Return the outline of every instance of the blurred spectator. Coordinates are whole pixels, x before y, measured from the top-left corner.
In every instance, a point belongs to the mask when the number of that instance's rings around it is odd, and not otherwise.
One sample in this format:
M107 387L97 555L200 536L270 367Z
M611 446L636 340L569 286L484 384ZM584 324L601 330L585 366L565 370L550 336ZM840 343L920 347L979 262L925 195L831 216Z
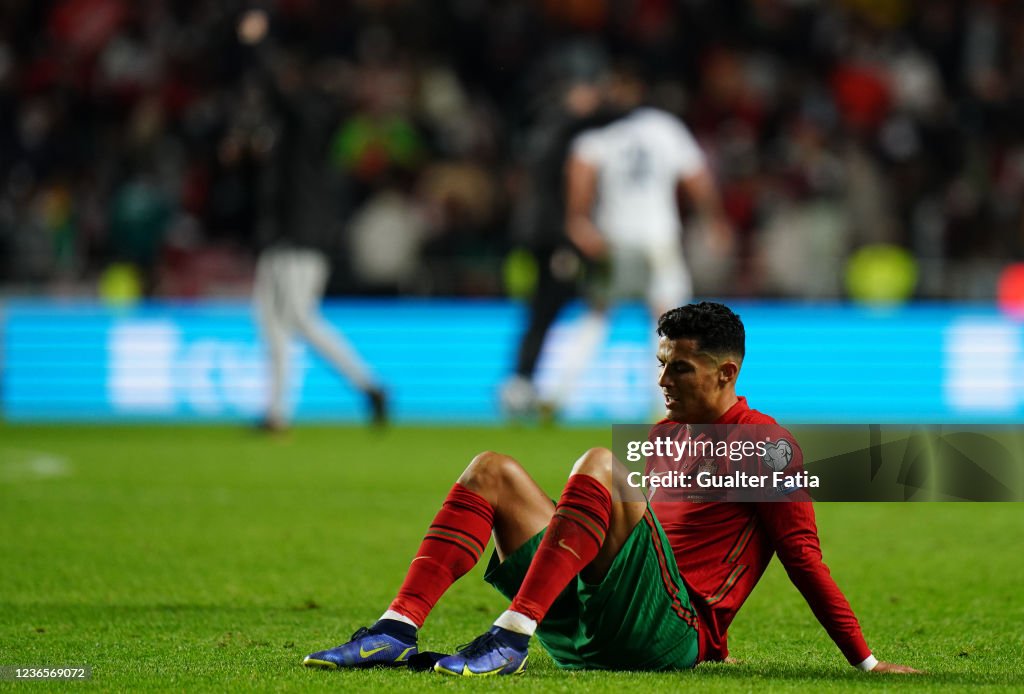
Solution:
M428 239L423 245L423 260L429 272L430 292L437 294L494 295L501 291L500 266L504 240L494 231L498 224L499 194L494 176L489 174L482 164L467 160L435 162L422 171L418 192L427 215Z
M142 270L145 277L151 275L169 223L172 211L170 202L148 173L140 171L132 174L114 190L108 217L110 242L114 248L117 259L130 261Z
M424 279L419 274L420 246L427 232L425 221L421 212L407 195L396 187L383 190L372 197L352 218L348 234L350 259L358 283L367 293L390 295L413 292Z

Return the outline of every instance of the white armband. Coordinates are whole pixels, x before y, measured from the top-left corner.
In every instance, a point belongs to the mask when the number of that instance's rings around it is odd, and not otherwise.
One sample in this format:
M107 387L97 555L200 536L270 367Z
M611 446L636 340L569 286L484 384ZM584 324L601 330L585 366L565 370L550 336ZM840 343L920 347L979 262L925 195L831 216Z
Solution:
M878 665L879 661L873 655L869 655L866 659L856 665L857 668L863 671L871 671Z

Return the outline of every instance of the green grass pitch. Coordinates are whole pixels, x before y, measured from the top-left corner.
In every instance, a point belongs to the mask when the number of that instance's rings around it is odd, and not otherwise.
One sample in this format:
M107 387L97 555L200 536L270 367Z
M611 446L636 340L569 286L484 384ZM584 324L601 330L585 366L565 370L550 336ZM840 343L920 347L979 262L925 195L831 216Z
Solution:
M300 667L303 654L345 641L357 627L373 622L390 600L441 498L472 454L490 448L517 456L554 496L576 456L591 445L610 445L610 430L482 428L397 428L380 434L357 428L301 427L279 440L231 427L0 427L0 666L92 666L90 682L51 684L62 689L213 691L340 691L504 688L525 691L635 691L896 690L947 691L987 688L1019 691L1024 685L1023 504L820 504L817 516L827 564L851 601L876 655L929 671L912 679L863 674L850 669L775 561L732 626L729 643L739 665L704 665L685 673L560 672L537 646L525 676L482 682L400 671L323 672ZM446 594L421 634L421 648L449 650L483 631L506 604L481 580L481 565ZM0 689L27 691L36 685L3 680Z

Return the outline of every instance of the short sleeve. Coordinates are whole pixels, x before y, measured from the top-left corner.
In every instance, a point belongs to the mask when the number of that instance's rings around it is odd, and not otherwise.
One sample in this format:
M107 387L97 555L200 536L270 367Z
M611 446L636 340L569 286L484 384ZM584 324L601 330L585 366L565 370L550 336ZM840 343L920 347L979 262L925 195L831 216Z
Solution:
M588 164L595 166L599 166L604 161L607 148L605 141L600 130L595 129L583 132L574 139L571 146L571 152L574 157L578 158Z
M662 131L666 141L665 151L671 153L671 164L680 177L687 177L697 174L705 168L705 159L702 151L688 128L676 118L668 116L664 119Z

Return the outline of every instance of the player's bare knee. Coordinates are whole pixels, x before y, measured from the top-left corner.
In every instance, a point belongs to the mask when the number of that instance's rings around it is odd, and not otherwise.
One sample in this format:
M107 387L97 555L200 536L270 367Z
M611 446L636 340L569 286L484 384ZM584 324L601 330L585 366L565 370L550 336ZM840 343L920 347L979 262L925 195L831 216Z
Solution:
M488 498L489 494L497 493L513 475L519 474L522 469L516 461L509 456L492 451L484 451L475 456L458 480L460 484Z
M614 458L612 452L606 448L595 447L588 450L577 460L572 469L570 475L583 474L596 478L607 487L611 488L612 478L612 465Z

